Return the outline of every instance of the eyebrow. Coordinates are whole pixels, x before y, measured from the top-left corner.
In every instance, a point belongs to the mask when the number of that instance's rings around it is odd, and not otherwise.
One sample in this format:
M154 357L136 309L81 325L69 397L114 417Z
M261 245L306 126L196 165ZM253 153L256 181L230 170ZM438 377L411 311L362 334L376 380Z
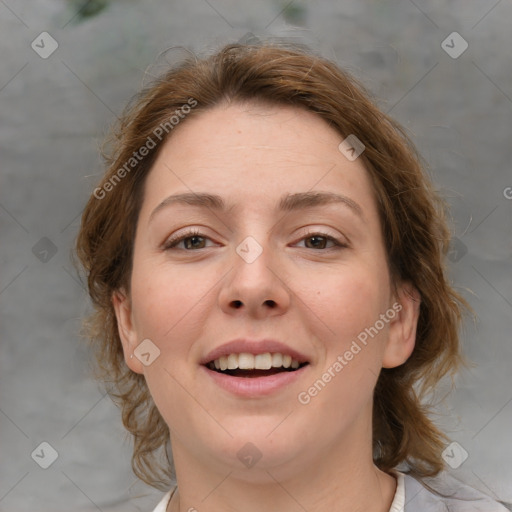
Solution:
M320 206L332 204L341 204L347 207L364 221L363 211L360 205L352 199L346 196L329 192L314 192L310 191L291 194L287 194L281 197L278 206L278 210L284 212L288 212ZM226 211L230 210L221 196L215 194L190 192L172 195L164 199L152 212L150 216L149 221L160 211L172 205L179 204L205 208L220 211Z

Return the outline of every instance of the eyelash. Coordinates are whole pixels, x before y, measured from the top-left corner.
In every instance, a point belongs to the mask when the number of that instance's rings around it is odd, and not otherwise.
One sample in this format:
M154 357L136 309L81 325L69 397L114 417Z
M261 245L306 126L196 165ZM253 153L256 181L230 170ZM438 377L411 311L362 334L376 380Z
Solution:
M191 238L197 236L204 238L208 238L196 229L194 229L180 235L175 236L166 241L163 247L165 251L166 250L174 249L176 245L187 238Z
M210 239L195 228L183 234L172 237L166 241L163 247L164 250L168 250L175 249L177 244L188 238L199 237L206 239ZM316 231L312 231L305 234L300 240L316 237L320 237L324 238L329 242L333 242L333 247L321 249L318 250L322 250L348 248L348 244L344 243L328 234ZM190 252L194 250L187 249L183 249Z

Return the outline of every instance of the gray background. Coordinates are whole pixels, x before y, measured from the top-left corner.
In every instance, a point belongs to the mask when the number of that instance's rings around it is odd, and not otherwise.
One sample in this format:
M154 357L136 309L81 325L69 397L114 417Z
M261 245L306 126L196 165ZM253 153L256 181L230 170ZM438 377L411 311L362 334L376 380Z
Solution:
M380 105L406 127L430 165L429 172L452 206L455 241L450 270L455 286L467 297L478 315L478 322L467 321L464 330L464 351L476 365L458 375L456 391L440 405L438 418L449 434L470 456L452 474L493 496L512 501L512 445L510 438L512 415L512 345L510 341L512 300L511 244L512 180L512 85L511 46L512 3L505 1L332 1L304 2L208 0L138 2L113 0L98 15L86 17L94 2L78 13L79 4L56 0L0 0L0 131L2 184L0 193L1 259L0 293L1 335L0 384L0 510L12 512L37 511L151 510L161 494L137 482L130 469L131 446L124 434L118 411L90 376L88 350L79 333L80 321L89 308L85 292L73 270L70 254L82 207L102 172L97 149L109 124L143 82L146 68L152 73L180 57L179 50L156 59L160 51L179 45L201 52L252 33L258 36L289 36L306 43L358 76L380 99ZM44 440L58 452L58 459L45 471L30 456ZM30 46L46 30L60 45L53 54L44 60ZM470 46L459 58L452 58L440 44L455 30ZM462 47L456 40L447 39L454 52Z

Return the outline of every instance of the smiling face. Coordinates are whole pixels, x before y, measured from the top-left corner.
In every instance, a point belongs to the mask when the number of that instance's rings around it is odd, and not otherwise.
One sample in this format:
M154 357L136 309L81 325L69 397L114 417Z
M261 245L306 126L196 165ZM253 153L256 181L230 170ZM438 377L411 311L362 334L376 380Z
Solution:
M328 464L335 456L371 458L371 420L373 391L380 369L404 363L413 350L418 308L403 285L396 292L390 280L377 206L370 179L361 159L350 161L337 149L343 138L316 115L296 108L236 104L216 107L184 122L165 144L147 178L135 239L130 295L115 294L114 303L127 363L134 372L143 373L159 410L170 428L175 466L193 460L206 467L247 479L269 479L266 469L282 476ZM161 352L148 367L130 356L146 338ZM245 456L262 456L251 470L243 466Z

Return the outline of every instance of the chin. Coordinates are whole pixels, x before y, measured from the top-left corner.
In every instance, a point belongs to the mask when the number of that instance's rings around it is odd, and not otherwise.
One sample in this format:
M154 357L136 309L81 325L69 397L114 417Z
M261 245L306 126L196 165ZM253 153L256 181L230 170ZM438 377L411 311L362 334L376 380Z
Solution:
M208 444L208 449L212 457L228 470L233 472L233 476L241 480L254 483L276 483L272 477L290 475L296 471L298 459L304 457L304 444L298 431L291 432L284 429L277 434L277 429L269 435L279 422L272 422L272 428L268 428L268 422L258 422L250 428L243 429L243 433L235 430L229 430L233 437L228 439L224 437L223 442L212 442L211 438L205 440Z

